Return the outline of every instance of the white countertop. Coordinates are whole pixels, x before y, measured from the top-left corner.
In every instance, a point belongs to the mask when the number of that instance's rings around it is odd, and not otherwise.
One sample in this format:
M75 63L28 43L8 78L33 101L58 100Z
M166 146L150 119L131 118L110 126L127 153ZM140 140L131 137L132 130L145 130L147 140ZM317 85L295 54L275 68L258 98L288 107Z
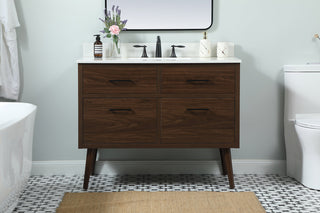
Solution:
M87 63L94 64L188 64L207 63L241 63L240 59L235 57L223 58L212 57L210 58L108 58L96 59L92 58L84 58L77 60L78 65L79 64L83 64Z

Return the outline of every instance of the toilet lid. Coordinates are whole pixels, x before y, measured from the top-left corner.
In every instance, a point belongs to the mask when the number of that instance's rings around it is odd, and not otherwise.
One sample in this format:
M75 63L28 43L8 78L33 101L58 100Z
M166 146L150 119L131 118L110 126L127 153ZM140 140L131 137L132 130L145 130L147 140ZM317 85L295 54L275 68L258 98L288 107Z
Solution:
M314 118L316 119L306 118L304 119L302 118L298 119L297 118L295 122L296 124L296 125L307 128L318 129L320 129L320 119Z

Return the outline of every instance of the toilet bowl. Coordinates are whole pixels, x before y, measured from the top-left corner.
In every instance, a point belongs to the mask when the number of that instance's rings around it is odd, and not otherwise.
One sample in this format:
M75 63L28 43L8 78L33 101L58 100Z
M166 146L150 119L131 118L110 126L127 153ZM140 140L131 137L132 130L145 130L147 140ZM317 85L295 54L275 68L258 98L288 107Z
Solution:
M286 154L287 175L294 178L307 187L320 190L320 91L320 64L316 65L284 65L284 77L285 101L284 112L284 130Z
M304 185L310 188L315 189L320 189L320 165L319 167L320 161L320 114L297 114L295 122L295 128L300 147L301 147L302 153L301 177L300 182Z

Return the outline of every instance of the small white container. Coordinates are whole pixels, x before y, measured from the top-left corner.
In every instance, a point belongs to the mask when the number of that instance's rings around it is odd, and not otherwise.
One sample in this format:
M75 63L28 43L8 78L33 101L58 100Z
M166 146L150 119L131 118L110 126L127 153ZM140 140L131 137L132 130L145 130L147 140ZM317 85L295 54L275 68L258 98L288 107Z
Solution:
M230 42L218 42L217 45L217 57L219 58L234 57L234 43Z

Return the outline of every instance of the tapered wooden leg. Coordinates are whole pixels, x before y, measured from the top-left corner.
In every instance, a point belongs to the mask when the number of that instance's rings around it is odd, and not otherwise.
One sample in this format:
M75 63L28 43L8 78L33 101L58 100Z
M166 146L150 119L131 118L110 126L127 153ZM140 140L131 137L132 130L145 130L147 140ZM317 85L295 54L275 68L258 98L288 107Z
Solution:
M225 149L220 148L219 151L220 151L220 155L222 168L222 173L223 175L227 175L227 172L224 160L224 152L223 154L224 150Z
M92 157L94 158L92 162L93 163L92 168L91 176L92 175L94 175L96 161L97 153L97 149L95 149L93 150L94 154L93 152L94 156Z
M83 189L88 189L88 187L90 176L92 173L94 162L92 161L95 161L95 154L97 150L98 149L87 149L86 165L85 170L84 181L83 185Z
M234 179L233 174L232 161L230 148L224 148L223 150L223 154L224 158L223 156L224 161L228 176L230 189L234 189L235 185L234 187Z

